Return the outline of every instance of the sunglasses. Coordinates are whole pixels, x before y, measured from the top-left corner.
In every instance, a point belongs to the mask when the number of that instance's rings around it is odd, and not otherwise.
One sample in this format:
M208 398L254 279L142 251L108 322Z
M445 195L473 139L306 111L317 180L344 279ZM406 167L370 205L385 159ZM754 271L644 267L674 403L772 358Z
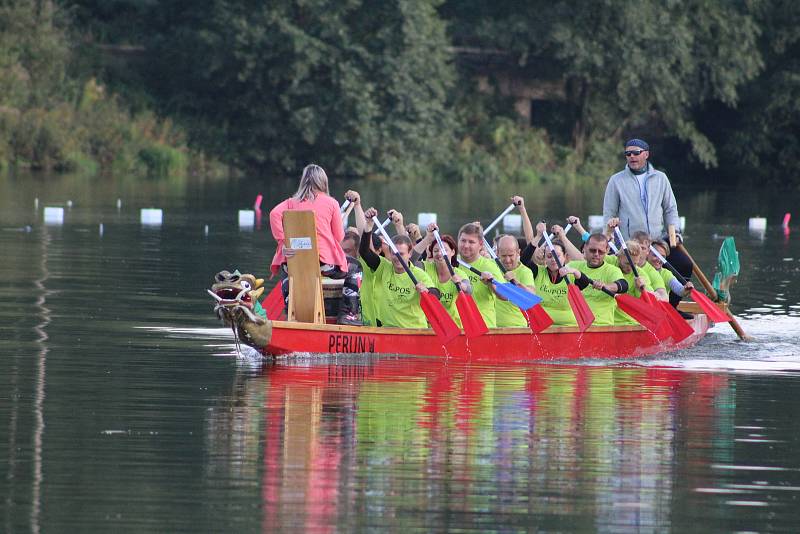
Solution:
M644 152L644 150L632 150L628 151L624 151L623 154L625 157L634 156L638 156Z

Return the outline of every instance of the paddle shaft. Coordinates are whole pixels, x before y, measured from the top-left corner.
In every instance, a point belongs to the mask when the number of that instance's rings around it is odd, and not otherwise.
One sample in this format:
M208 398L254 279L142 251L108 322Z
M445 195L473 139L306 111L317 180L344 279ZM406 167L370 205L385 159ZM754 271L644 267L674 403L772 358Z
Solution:
M715 301L720 300L712 285L709 281L696 262L695 262L682 243L677 244L677 248L687 256L692 263L693 268L693 272L699 279L711 298ZM730 325L740 339L746 341L754 339L746 333L738 322L738 321L728 308L725 312L730 318ZM670 225L670 229L674 232L674 226Z
M543 237L545 240L553 258L559 270L563 267L557 255L554 247L550 238L549 238L546 233ZM570 282L567 276L564 276L563 278L567 286L569 286Z
M418 284L418 281L412 272L406 261L401 257L394 243L390 238L385 230L379 223L376 216L375 218L374 216L373 221L389 246L393 253L398 259L415 286Z
M615 227L614 230L621 243L621 246L628 262L630 265L635 279L639 277L638 271L625 242L621 233L618 227ZM646 290L642 288L640 291L643 292Z
M601 291L613 298L617 295L609 290L608 290L605 286L601 288ZM594 281L593 279L589 278L586 274L582 274L583 277L585 277L589 285L593 285Z
M564 231L565 235L571 230L572 226L573 225L569 223L564 227ZM537 245L537 247L541 247L545 242L545 236L543 235L540 239ZM550 234L549 236L552 240L555 234Z
M672 272L682 285L686 285L687 281L667 259L659 253L657 249L651 244L650 250L662 263L668 270Z
M711 299L711 300L717 302L719 298L713 286L683 245L682 243L677 243L677 239L673 244L673 237L675 233L675 229L674 225L669 225L668 230L670 237L671 245L686 255L692 263L692 268L693 272L698 278ZM676 274L674 268L671 271Z
M483 235L482 239L483 239L484 246L487 250L492 258L503 274L507 273L508 271L499 259L493 248L489 244ZM520 287L520 284L515 280L511 280L510 283L517 287Z
M506 215L516 207L515 204L512 203L489 225L483 230L484 234L487 233L495 227L502 219Z
M440 251L445 260L445 264L446 264L451 277L451 278L455 275L454 270L450 262L450 258L445 254L444 245L437 229L433 233L437 243ZM459 284L454 282L455 287L459 293L463 290L462 289Z
M715 302L719 300L718 294L709 280L683 245L679 243L676 248L687 256L692 263L692 269L694 274L700 281L711 299Z

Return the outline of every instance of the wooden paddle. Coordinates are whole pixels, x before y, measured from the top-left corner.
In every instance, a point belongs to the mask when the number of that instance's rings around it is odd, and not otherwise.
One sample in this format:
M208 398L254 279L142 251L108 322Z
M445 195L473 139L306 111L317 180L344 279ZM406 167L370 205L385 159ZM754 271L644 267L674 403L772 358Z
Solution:
M537 304L526 308L522 306L510 298L506 297L510 301L521 308L522 313L527 317L530 328L535 333L539 333L543 331L553 324L553 320L540 305L542 299L535 295L538 300ZM505 274L507 270L497 256L494 250L489 244L483 236L483 244L501 271ZM508 289L513 289L516 293L518 297L524 301L528 296L533 294L521 287L516 281L512 280Z
M457 290L456 306L466 335L468 337L478 337L488 332L488 328L472 296L464 292L458 283L453 282ZM437 229L433 233L446 264L451 277L455 274L449 258L444 252L445 248Z
M457 325L438 299L428 292L423 292L419 294L420 305L428 321L444 346L455 338L459 336L461 332ZM394 243L389 237L384 228L380 226L377 217L373 217L373 221L395 256L396 256L413 283L416 286L418 282L405 260L401 257Z
M716 322L727 322L732 319L725 314L705 295L692 288L690 295L694 301L698 304L711 321ZM679 282L685 286L688 281L660 254L656 248L651 245L650 250L663 264L666 267L675 275Z
M712 301L719 299L716 292L708 279L682 243L677 243L674 225L669 225L668 230L670 238L670 245L675 246L689 258L693 265L693 271L700 281L705 289L711 297ZM730 311L726 310L725 314L729 317L729 323L741 340L745 341L749 341L754 338L747 334Z
M568 289L567 295L569 303L577 322L580 331L583 332L594 322L595 317L579 288L570 282L568 276L563 277ZM545 241L560 271L563 266L558 258L557 254L550 238L546 232L544 235Z

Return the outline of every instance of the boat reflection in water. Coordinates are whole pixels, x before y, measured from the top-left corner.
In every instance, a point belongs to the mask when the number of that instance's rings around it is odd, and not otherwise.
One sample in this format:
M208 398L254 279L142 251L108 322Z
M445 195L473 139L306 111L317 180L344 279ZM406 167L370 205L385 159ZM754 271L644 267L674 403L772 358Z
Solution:
M732 396L725 376L656 368L540 365L494 367L444 363L421 359L364 359L350 365L330 359L297 363L277 362L252 375L241 375L231 396L210 412L208 442L214 459L210 467L238 480L252 480L260 492L263 531L288 530L317 531L419 528L427 530L539 528L565 530L659 529L676 524L676 506L699 506L694 488L709 481L712 462L730 462L732 440L715 440L720 433L733 432Z

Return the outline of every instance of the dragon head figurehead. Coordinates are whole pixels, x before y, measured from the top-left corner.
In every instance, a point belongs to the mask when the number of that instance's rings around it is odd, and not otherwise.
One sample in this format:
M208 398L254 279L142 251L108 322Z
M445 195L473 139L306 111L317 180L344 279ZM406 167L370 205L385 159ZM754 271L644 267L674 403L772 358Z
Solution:
M247 344L259 349L266 345L271 337L271 322L267 320L266 313L258 300L264 292L263 279L257 278L251 274L243 274L236 270L232 272L223 269L215 275L212 287L207 291L216 300L214 310L218 318L222 320L225 325L232 327L239 337Z

